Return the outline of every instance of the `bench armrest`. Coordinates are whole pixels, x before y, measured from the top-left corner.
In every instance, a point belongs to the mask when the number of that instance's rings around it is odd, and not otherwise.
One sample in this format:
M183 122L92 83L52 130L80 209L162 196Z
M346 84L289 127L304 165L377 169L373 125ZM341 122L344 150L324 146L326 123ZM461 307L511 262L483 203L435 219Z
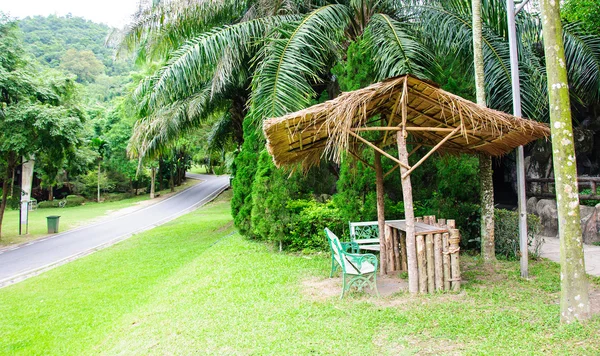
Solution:
M363 262L368 262L372 264L375 268L375 272L376 271L378 266L378 262L377 257L373 254L369 253L363 254L350 253L346 253L345 256L347 257L348 261L354 265L360 270L362 267Z

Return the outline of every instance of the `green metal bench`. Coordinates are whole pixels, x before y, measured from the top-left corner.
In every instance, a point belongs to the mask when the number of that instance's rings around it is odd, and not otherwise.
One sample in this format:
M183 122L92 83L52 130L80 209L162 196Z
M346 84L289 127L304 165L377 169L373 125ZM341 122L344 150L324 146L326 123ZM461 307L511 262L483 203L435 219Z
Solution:
M376 283L376 279L378 263L376 256L372 254L362 254L350 253L347 251L353 247L353 243L344 243L340 242L337 236L327 228L324 228L332 254L331 261L331 268L330 279L338 267L341 267L343 283L341 297L342 299L346 293L354 284L360 292L366 285L379 296Z
M358 253L362 250L376 251L380 251L379 229L377 221L369 221L365 222L349 222L350 237L353 244L354 250L353 252Z

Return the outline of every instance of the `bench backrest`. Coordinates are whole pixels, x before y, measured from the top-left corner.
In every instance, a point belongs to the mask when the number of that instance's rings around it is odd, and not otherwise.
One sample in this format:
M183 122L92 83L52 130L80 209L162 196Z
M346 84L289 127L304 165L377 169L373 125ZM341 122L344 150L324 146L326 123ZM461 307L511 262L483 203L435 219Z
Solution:
M324 230L326 234L331 251L335 259L342 268L344 273L349 272L353 273L358 272L357 268L348 262L345 256L346 252L343 248L341 243L338 238L332 231L326 228Z
M379 229L377 221L368 221L366 222L349 222L350 236L352 241L356 240L373 239L379 239Z

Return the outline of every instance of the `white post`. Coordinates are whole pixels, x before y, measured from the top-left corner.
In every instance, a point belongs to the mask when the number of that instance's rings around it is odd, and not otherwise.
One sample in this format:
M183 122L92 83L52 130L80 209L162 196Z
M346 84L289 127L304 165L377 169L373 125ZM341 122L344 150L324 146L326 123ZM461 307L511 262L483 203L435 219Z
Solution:
M528 278L528 260L527 237L527 217L526 204L525 181L524 156L523 146L519 146L517 150L517 180L518 200L519 222L519 238L521 258L520 259L520 270L522 278ZM516 16L514 0L507 0L506 4L507 8L508 31L509 39L513 103L513 115L517 117L522 117L521 108L520 88L516 30L515 16ZM522 5L519 9L521 11Z
M21 187L22 192L21 199L21 217L20 224L21 228L28 225L28 220L29 202L31 199L31 195L33 176L34 165L35 161L32 155L27 162L25 157L23 157L23 162L21 172L21 180L22 178Z

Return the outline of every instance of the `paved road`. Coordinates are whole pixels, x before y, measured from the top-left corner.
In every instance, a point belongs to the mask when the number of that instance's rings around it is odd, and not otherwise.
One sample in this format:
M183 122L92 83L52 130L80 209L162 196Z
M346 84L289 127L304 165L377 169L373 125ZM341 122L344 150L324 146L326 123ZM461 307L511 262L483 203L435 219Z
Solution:
M103 221L42 239L16 249L0 252L0 288L7 285L17 282L105 247L109 246L130 236L135 233L150 229L191 211L216 197L222 191L229 186L229 176L218 176L187 174L191 178L206 180L158 203L122 216Z
M600 276L600 246L588 245L584 245L584 261L587 274L594 276ZM558 238L552 237L544 237L545 241L542 246L540 252L541 257L547 258L553 261L560 263L560 242Z

